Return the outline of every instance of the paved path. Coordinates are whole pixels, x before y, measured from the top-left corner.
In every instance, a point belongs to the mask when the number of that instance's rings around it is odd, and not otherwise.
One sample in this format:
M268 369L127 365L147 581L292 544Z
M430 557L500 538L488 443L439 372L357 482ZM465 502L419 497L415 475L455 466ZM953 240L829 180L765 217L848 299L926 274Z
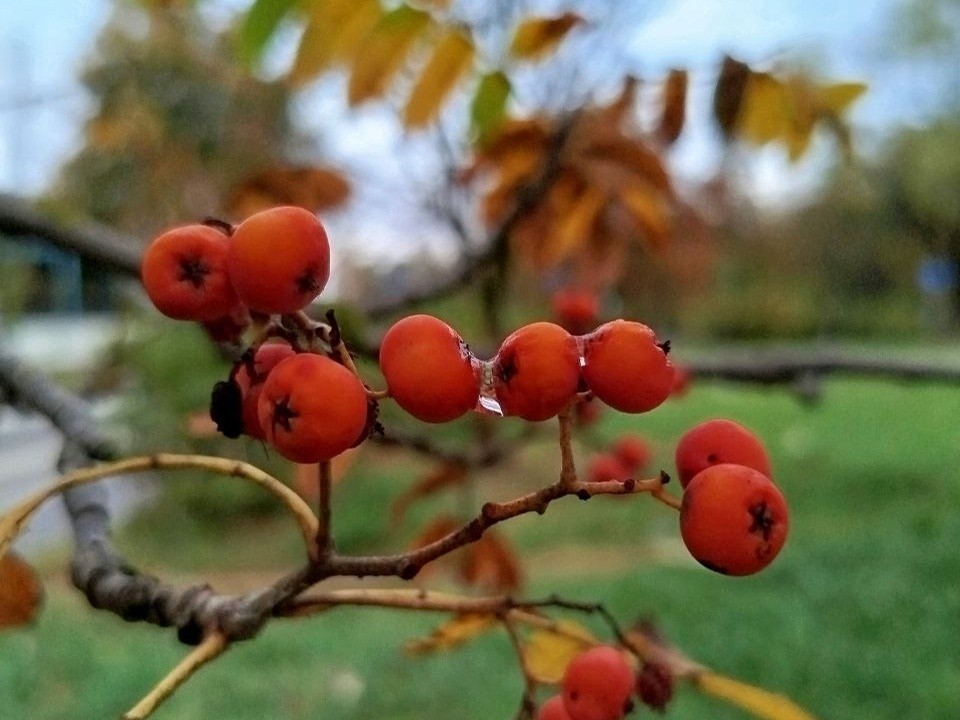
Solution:
M59 433L43 418L35 415L23 415L5 407L0 407L0 513L23 499L53 482L57 476L56 465L62 443ZM71 538L70 525L61 501L55 498L43 505L17 541L16 547L29 555L42 549L69 542ZM128 512L143 495L137 484L120 479L106 481L110 492L110 507L112 515L116 517Z

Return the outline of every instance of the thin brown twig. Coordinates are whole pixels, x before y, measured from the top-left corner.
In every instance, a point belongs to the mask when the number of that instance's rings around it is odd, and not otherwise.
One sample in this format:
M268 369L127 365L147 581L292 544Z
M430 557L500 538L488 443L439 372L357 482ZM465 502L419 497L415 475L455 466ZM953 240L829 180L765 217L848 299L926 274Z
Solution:
M65 474L53 485L29 497L0 518L0 557L4 554L13 540L33 514L47 500L71 488L107 477L164 469L201 469L223 475L239 477L254 483L268 490L286 506L299 524L309 556L315 557L318 520L308 505L291 489L265 472L245 462L223 458L198 455L182 455L161 453L155 455L135 457L81 469Z
M523 645L513 619L509 611L504 611L498 616L505 629L517 658L518 665L523 678L524 686L520 704L516 716L516 720L532 720L536 709L536 693L538 682L529 669Z
M130 710L123 715L123 720L144 720L152 714L160 704L170 696L202 667L219 656L229 648L229 642L221 633L211 633L198 645L179 663L139 702Z

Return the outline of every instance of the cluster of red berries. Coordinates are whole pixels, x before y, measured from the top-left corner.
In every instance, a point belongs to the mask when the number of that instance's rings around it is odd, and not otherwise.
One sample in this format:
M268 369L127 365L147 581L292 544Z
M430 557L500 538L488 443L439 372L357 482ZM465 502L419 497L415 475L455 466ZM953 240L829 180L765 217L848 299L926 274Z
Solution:
M390 396L408 413L424 422L449 422L480 406L536 423L556 416L581 392L590 391L605 404L624 412L637 413L649 411L661 404L669 395L673 385L673 366L668 358L669 344L658 342L653 330L638 322L619 320L606 323L588 334L576 337L555 323L536 322L520 328L505 339L494 358L485 362L473 356L461 336L445 322L429 315L415 315L401 319L387 331L380 348L380 365Z
M752 432L730 420L717 419L704 422L687 431L676 446L675 459L680 481L684 491L680 515L680 526L683 542L693 557L704 566L719 573L738 576L756 573L771 563L784 545L789 527L788 509L784 497L771 479L770 461L762 443Z
M659 406L676 389L677 375L668 357L669 343L660 343L649 326L618 319L577 335L558 325L542 321L523 326L506 338L491 361L478 360L455 329L430 315L413 315L397 321L384 335L378 360L389 394L407 413L425 422L443 424L478 408L535 422L554 417L579 397L592 397L622 412L642 413ZM278 207L255 214L236 227L217 222L175 228L154 239L143 257L142 280L151 300L161 312L173 318L199 321L237 340L250 313L266 316L296 313L312 302L326 285L331 265L327 235L316 215L297 207ZM323 462L362 442L376 424L376 397L333 349L305 351L298 345L283 341L256 343L234 367L229 380L216 386L210 413L228 438L244 434L269 442L282 456L299 463ZM684 494L680 517L682 539L694 557L707 567L726 574L743 575L759 571L773 560L785 541L788 524L786 503L770 477L770 464L762 443L750 432L729 420L712 420L689 430L676 447L676 462ZM625 436L590 466L590 480L625 480L649 462L650 450L641 437ZM582 327L599 312L590 296L558 297L557 312L571 326Z
M175 228L157 237L145 251L140 273L147 294L160 312L175 319L217 323L238 315L246 309L265 314L290 313L300 310L312 302L327 284L330 270L330 248L324 227L313 213L298 207L280 206L254 214L234 228L225 223L198 224Z
M661 711L672 696L673 679L668 670L659 665L645 664L640 672L636 673L624 653L614 646L596 646L579 654L568 664L561 682L561 693L547 700L539 709L536 720L619 720L634 709L633 698L635 694L643 703Z

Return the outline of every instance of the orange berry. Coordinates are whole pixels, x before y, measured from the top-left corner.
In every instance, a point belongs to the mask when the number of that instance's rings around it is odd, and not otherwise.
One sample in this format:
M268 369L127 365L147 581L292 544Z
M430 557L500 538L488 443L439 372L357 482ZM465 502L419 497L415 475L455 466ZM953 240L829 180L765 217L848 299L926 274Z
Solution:
M282 360L270 372L263 386L258 403L258 418L269 442L285 457L297 463L315 463L331 459L353 445L366 427L368 416L367 392L359 379L343 366L324 356L302 353Z
M755 469L736 464L721 464L709 467L694 477L685 489L680 514L680 526L683 542L693 557L704 566L719 573L737 576L753 574L770 564L781 550L788 533L788 509L784 498L773 482Z
M258 402L264 383L272 369L283 360L296 354L293 348L283 343L269 343L261 346L254 355L252 376L250 364L244 363L237 372L234 378L242 393L242 418L244 433L252 437L265 441L267 437L260 423Z
M631 470L619 459L614 455L610 453L598 453L591 460L587 467L587 476L590 482L601 482L613 480L622 481L631 477Z
M463 415L475 407L478 401L480 383L473 366L473 359L464 341L454 329L438 318L421 314L403 318L388 330L381 344L378 360L391 397L408 413L425 422L440 423L451 421Z
M329 277L330 265L330 252L326 231L317 216L302 208L291 206L280 206L254 214L241 223L233 233L228 260L229 275L237 293L247 306L253 310L267 314L296 312L311 303L324 288Z
M553 312L560 325L572 333L577 334L585 333L595 326L600 312L600 302L596 294L591 291L573 288L564 288L555 292L552 299Z
M160 312L169 317L183 320L212 321L236 311L240 303L227 275L227 258L230 241L220 230L204 225L190 225L169 230L153 240L144 253L141 265L141 276L144 287L151 301Z
M582 427L586 427L595 423L600 418L602 411L602 406L600 402L591 397L589 397L575 404L575 409L574 418L578 426Z
M642 471L652 458L652 453L649 445L645 439L638 435L625 434L620 436L614 443L612 450L617 459L632 472Z
M631 708L632 704L630 699L634 689L635 680L634 671L619 649L609 646L599 646L591 648L576 656L568 665L562 681L562 692L565 709L572 720L620 720Z
M537 716L537 720L571 720L564 706L562 695L555 695L546 701L539 709Z
M693 477L709 466L727 463L742 465L752 468L768 477L772 475L770 462L763 444L758 437L738 423L725 419L712 419L699 424L689 430L682 436L675 449L675 461L681 485L685 488Z
M517 416L529 421L542 421L554 416L564 409L577 393L579 382L579 356L576 339L560 326L546 322L537 322L518 329L504 341L492 363L495 392L503 413L508 416Z
M583 378L590 390L601 400L612 407L623 412L638 413L649 411L661 404L669 396L673 383L673 367L668 358L664 345L658 343L653 330L641 323L623 320L616 320L603 325L583 339L584 366L582 370Z
M684 396L687 392L693 380L693 373L686 367L674 366L674 376L673 385L671 391L671 395L678 398Z

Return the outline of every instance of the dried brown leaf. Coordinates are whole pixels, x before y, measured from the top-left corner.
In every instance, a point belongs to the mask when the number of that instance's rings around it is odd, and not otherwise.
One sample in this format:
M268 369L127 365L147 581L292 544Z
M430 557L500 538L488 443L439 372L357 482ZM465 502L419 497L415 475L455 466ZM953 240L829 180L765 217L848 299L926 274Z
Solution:
M686 70L674 69L669 72L664 84L662 109L657 134L660 141L668 145L674 143L678 138L684 126L686 111L686 101L688 82L688 74Z
M495 592L510 592L518 590L522 584L522 571L518 557L504 537L488 529L478 541L466 547L463 552L460 576L465 583Z

